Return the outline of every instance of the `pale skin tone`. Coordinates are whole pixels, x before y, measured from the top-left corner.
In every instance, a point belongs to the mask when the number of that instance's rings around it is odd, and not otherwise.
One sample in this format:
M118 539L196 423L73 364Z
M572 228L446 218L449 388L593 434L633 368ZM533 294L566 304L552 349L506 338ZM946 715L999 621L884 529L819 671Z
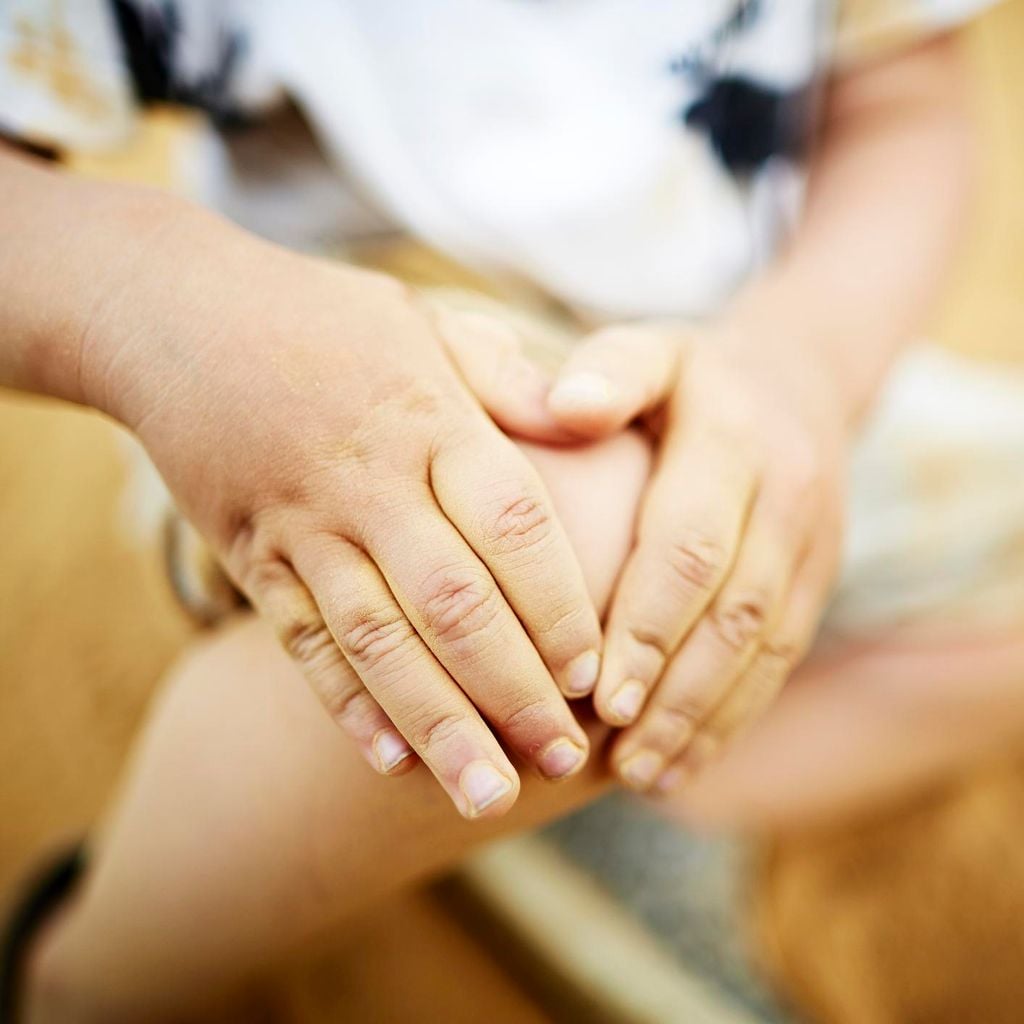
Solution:
M50 1024L198 1018L204 1005L218 1005L211 1018L224 1020L222 1003L254 971L372 907L387 893L450 865L482 842L555 818L605 792L612 781L599 758L575 778L555 788L527 776L517 807L505 818L482 823L459 822L423 767L411 772L400 788L370 774L352 746L340 743L295 668L279 650L265 623L242 618L187 656L172 674L148 724L120 793L93 845L91 865L79 897L38 946L28 991L28 1020ZM803 826L825 814L845 814L1019 737L1024 715L1019 683L1024 664L1024 644L1016 632L958 638L945 627L940 644L935 635L896 635L810 659L770 715L695 781L662 807L701 827L759 828ZM592 599L603 609L629 550L633 522L652 464L649 445L633 433L581 450L526 449L546 482L582 565ZM604 748L611 730L593 721L587 726L595 749Z
M499 739L526 764L553 779L582 768L588 743L560 691L588 692L596 680L601 630L580 569L535 470L476 403L447 354L430 308L398 282L379 274L307 259L261 242L208 214L165 196L74 181L23 159L0 156L2 234L20 241L0 250L0 277L6 292L1 314L0 382L89 404L119 419L140 437L181 505L213 545L237 583L276 630L330 713L378 771L400 773L419 755L465 817L502 814L514 803L520 781Z
M521 799L509 815L497 821L459 822L421 765L398 785L372 775L349 744L341 743L265 626L250 617L185 659L170 681L137 752L126 786L98 840L95 867L83 901L54 932L43 960L41 991L30 999L28 1019L46 1023L193 1018L197 1006L254 970L371 905L388 891L439 870L485 840L557 817L607 789L610 780L600 758L557 788L525 775ZM651 463L646 444L628 433L602 445L576 452L532 451L580 557L591 598L602 607L629 548L634 510ZM600 746L609 729L592 723L591 741Z
M953 242L968 175L956 45L945 39L835 80L828 100L803 222L787 252L713 323L697 329L639 323L600 330L575 351L551 391L515 357L516 342L501 325L443 323L404 287L383 276L308 260L258 241L201 211L150 193L71 181L18 157L0 155L0 233L19 244L0 247L0 382L96 406L137 432L184 509L297 661L328 711L377 771L401 774L422 758L464 817L499 816L515 802L520 780L506 749L544 776L558 779L582 770L589 744L563 697L590 693L605 721L625 728L612 751L613 770L635 789L669 788L707 761L730 735L767 706L809 644L832 580L839 544L845 455L856 420L939 280ZM498 428L546 440L609 436L638 414L646 416L657 440L657 467L642 502L636 538L608 611L605 642L576 557L537 472ZM466 332L488 340L492 359L468 356Z

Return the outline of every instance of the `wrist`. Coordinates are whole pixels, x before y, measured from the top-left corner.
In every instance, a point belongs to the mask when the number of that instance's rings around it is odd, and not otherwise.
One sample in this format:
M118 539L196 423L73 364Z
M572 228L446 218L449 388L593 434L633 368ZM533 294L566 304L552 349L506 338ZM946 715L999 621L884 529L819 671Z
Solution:
M375 305L405 297L404 286L381 274L310 258L258 238L208 210L174 197L159 197L154 207L120 211L129 239L128 250L106 282L103 298L95 306L81 347L80 378L88 402L113 416L147 443L147 434L171 412L180 424L194 402L212 398L219 385L240 384L249 363L276 365L281 352L296 341L295 322L323 316L323 299L328 295L332 328L337 334L339 361L348 349L342 314L361 305ZM293 381L307 372L281 366L273 373Z
M713 327L719 343L735 356L768 380L782 401L796 403L811 410L818 418L831 420L844 437L851 438L870 397L846 371L844 363L837 358L828 336L813 318L792 313L801 306L760 300L738 303Z
M147 405L149 384L158 381L167 370L167 361L181 355L187 340L178 329L174 313L197 253L206 255L217 244L211 237L219 230L236 230L185 199L151 190L118 187L109 189L95 204L94 227L102 235L95 257L102 270L85 301L77 305L70 356L76 393L66 397L103 411L133 430Z

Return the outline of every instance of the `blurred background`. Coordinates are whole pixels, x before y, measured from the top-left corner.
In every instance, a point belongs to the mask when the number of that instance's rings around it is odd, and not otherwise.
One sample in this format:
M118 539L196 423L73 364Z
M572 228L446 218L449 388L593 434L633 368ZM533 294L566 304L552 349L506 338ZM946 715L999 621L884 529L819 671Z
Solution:
M1024 747L1021 756L985 761L898 804L822 828L742 843L686 836L634 805L614 801L535 836L491 849L437 886L395 897L393 905L364 923L358 948L340 939L267 980L267 998L285 1020L606 1021L769 1022L1008 1022L1024 1019L1024 823ZM167 589L159 544L124 527L130 495L121 437L98 416L23 397L1 395L0 408L0 526L5 542L0 577L0 893L9 894L42 852L88 831L102 812L157 680L196 630ZM954 282L929 332L944 344L979 360L1024 363L1024 2L1013 0L982 17L967 33L983 142L979 204ZM76 172L183 187L176 169L191 128L187 117L162 111L151 116L132 149L116 159L78 159ZM398 256L412 276L425 274L419 258Z

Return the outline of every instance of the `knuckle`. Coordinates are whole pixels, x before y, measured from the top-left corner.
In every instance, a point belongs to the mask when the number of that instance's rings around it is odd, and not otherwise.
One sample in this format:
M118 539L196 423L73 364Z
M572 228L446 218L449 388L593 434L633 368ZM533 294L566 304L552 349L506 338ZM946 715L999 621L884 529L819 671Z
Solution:
M535 628L536 635L543 640L549 642L553 639L564 640L569 647L569 637L581 643L583 638L589 636L591 629L591 616L587 607L576 604L568 606L556 608L551 612L550 617Z
M707 717L710 710L709 702L698 695L684 693L671 696L651 710L659 721L660 728L670 735L685 735L693 732L699 724Z
M370 720L376 708L376 703L367 691L360 686L350 688L339 688L321 695L322 703L333 720L353 730L359 725Z
M499 508L494 516L489 533L489 541L498 550L507 553L531 549L541 544L551 535L553 520L543 501L534 496L526 495L505 503Z
M479 451L482 443L479 421L461 404L448 401L448 414L437 423L431 448L431 472L439 472L445 465L464 462L467 452Z
M497 716L497 727L504 733L516 735L537 735L537 741L531 744L531 752L538 749L552 723L553 717L548 703L543 698L533 698L520 704L504 714ZM542 738L541 733L545 734Z
M728 648L737 653L744 651L749 645L761 635L766 621L768 601L764 595L757 593L752 593L739 598L727 601L715 607L710 619L713 630L720 641Z
M411 731L417 746L429 753L448 746L462 730L465 724L464 717L454 712L440 712L423 718L417 722Z
M399 614L367 614L362 616L352 625L345 629L341 637L341 648L356 670L373 670L403 650L413 638L413 631L407 620Z
M682 537L670 542L667 563L676 579L689 591L707 592L713 589L723 576L727 566L727 554L723 546L701 534L688 533Z
M337 659L337 648L334 639L327 627L321 620L304 617L296 617L288 620L279 626L278 632L282 644L289 655L308 670L321 666L325 661Z
M786 637L777 637L763 643L759 658L763 663L765 671L772 674L784 674L790 671L800 660L803 653L799 644L794 639Z
M446 643L455 644L476 638L490 627L500 612L499 594L493 584L482 579L478 573L447 571L428 590L430 595L421 608L426 625L436 638Z
M661 663L668 659L670 652L667 638L656 629L636 624L626 627L626 632L634 643L652 652L659 658Z
M255 601L274 607L284 607L278 614L281 618L300 617L300 612L293 609L299 604L296 593L294 572L287 561L271 548L264 535L258 533L253 537L249 537L227 553L224 564L246 593Z

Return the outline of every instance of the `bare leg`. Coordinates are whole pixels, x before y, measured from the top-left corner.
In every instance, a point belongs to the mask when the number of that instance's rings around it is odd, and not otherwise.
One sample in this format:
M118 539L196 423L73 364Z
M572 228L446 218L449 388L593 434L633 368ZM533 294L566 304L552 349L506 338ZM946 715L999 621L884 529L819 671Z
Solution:
M422 768L399 780L375 777L336 735L290 666L258 624L247 621L199 651L181 667L154 715L80 901L54 933L41 961L42 993L37 1021L151 1019L184 1012L310 937L340 923L390 890L452 863L479 841L560 815L603 790L599 747L588 772L561 787L527 780L517 809L504 822L468 824L457 819ZM1024 675L1024 644L1010 636L978 639L961 648L947 635L922 641L904 637L811 659L764 722L674 801L687 819L721 828L799 824L828 809L872 801L1015 733L1024 721L1018 683ZM649 465L647 450L630 436L593 451L534 453L581 558L596 600L603 605L629 545L633 512Z
M177 670L151 719L126 785L113 810L80 899L53 931L39 963L40 993L34 1020L156 1020L188 1013L257 967L366 908L388 891L444 867L484 840L555 817L597 795L606 786L599 746L586 773L558 787L529 778L511 816L498 822L461 822L428 772L422 766L398 780L375 776L334 728L262 623L246 619L195 652ZM633 513L650 464L647 448L637 436L625 435L595 449L533 453L585 568L595 600L604 604L631 541Z

